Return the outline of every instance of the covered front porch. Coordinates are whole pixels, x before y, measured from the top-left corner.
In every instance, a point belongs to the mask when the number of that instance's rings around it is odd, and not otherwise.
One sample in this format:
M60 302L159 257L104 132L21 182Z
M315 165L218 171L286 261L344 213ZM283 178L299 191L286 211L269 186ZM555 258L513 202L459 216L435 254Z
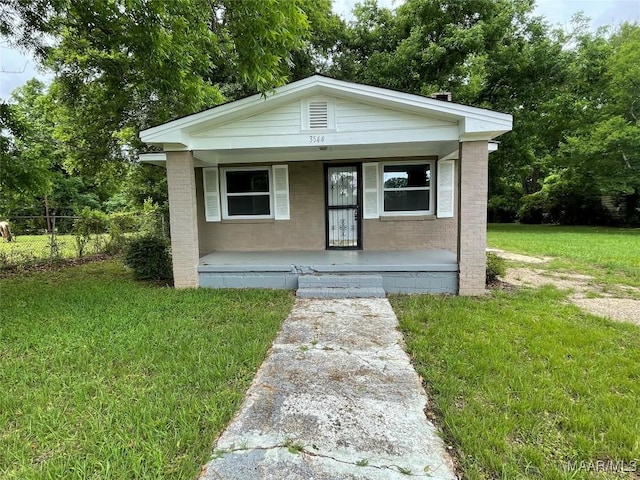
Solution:
M414 293L431 292L479 295L485 290L485 267L488 154L498 147L492 140L512 128L510 115L460 104L315 75L281 87L266 96L256 95L158 125L141 132L141 140L164 151L149 154L145 161L166 165L167 172L174 280L175 287L251 288L257 287L299 289L302 282L310 290L325 288L324 284L371 282L380 293ZM358 251L329 250L348 247Z
M455 254L447 250L438 249L403 251L331 250L306 251L216 252L201 257L198 266L198 282L201 287L222 288L271 288L297 290L299 286L299 277L307 275L337 275L353 277L381 277L382 287L386 293L422 293L426 292L455 294L458 290L458 262Z

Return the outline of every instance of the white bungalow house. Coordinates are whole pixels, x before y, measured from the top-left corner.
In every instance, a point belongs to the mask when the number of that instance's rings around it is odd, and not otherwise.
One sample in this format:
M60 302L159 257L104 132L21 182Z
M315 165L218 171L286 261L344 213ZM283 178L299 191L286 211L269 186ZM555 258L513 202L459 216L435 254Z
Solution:
M328 287L320 280L325 276L333 287L359 279L365 281L360 287L379 285L387 292L442 292L474 295L484 292L488 154L498 146L491 140L512 129L511 115L440 100L315 75L276 89L266 96L254 95L141 131L142 142L162 148L163 152L142 155L140 160L166 166L168 180L174 279L176 287L265 287L269 288Z

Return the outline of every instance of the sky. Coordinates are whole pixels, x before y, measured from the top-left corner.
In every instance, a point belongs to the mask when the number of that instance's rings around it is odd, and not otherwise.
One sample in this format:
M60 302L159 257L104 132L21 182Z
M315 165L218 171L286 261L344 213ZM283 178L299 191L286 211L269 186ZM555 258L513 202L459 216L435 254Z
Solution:
M640 22L640 0L537 0L535 13L545 17L550 23L564 27L568 27L572 16L579 11L583 11L592 21L592 29L604 25L617 25L625 21L634 22ZM5 40L0 38L0 98L7 100L14 89L23 84L31 78L36 77L46 81L51 77L42 72L38 71L36 63L27 52L22 52L10 47ZM333 0L334 11L347 19L351 19L351 9L360 0ZM404 0L378 0L379 5L391 8L397 7Z

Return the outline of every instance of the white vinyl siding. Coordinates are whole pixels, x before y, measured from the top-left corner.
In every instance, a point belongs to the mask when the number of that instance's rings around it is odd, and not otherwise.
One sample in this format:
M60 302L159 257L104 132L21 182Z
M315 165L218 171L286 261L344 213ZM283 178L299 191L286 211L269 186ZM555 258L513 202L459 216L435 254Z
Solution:
M338 99L336 103L336 129L342 132L375 131L381 131L421 129L448 127L458 128L456 123L434 118L427 118L409 113L353 101Z
M274 109L223 125L219 126L212 130L205 127L200 129L192 134L195 137L240 137L269 135L298 134L301 128L300 107L300 102L295 102L274 108Z

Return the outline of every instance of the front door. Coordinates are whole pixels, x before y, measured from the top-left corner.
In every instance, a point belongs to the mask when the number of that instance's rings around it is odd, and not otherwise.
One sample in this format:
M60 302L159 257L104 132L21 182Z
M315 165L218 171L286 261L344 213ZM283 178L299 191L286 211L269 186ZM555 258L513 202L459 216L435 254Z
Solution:
M326 217L327 249L361 249L361 195L359 183L360 175L360 164L350 165L325 165L326 203Z

